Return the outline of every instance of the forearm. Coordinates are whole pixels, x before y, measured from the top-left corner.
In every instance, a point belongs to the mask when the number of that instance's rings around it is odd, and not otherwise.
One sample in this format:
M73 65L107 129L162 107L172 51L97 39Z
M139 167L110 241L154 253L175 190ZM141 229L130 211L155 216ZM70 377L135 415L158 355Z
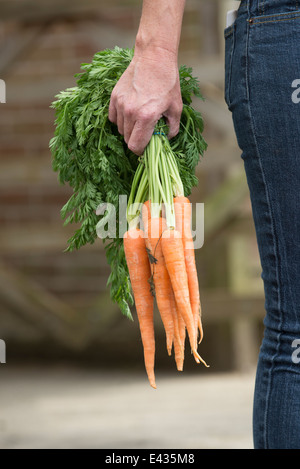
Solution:
M178 65L178 54L185 0L144 0L140 22L136 38L134 56L129 66L116 85L112 93L109 111L109 119L117 124L119 132L124 136L125 141L133 152L141 154L150 139L157 121L163 116L169 128L168 138L172 138L178 133L182 108L182 101L179 78Z
M185 5L185 0L144 0L139 28L137 33L135 47L135 53L139 55L148 56L160 54L166 54L177 58L178 50L180 39L182 23Z

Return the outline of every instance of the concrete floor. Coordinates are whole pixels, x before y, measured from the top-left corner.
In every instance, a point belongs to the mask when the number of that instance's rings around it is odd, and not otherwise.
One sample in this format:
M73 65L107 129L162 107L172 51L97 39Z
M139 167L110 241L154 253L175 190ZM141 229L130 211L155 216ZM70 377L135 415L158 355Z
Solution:
M251 421L254 380L254 373L245 374L202 374L198 376L181 373L169 375L157 374L157 390L151 389L143 373L131 375L116 371L110 373L103 371L75 369L68 367L51 367L13 368L8 364L0 366L1 389L0 410L0 448L5 449L83 449L87 448L112 449L252 449Z

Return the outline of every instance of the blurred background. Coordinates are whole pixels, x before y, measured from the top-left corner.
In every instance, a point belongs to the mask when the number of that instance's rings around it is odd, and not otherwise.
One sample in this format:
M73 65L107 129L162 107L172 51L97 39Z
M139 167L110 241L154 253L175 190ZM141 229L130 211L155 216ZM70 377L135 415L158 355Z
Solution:
M178 62L193 67L194 75L198 76L205 102L193 102L203 115L208 148L198 168L199 186L192 192L191 201L205 203L205 245L196 252L203 311L204 339L199 351L211 366L209 370L197 367L191 357L186 358L185 371L178 377L173 360L166 354L161 321L156 314L156 371L161 380L162 392L149 390L143 363L143 356L137 321L128 321L110 300L106 284L109 273L101 241L71 254L63 252L75 226L63 227L60 210L71 194L70 187L58 185L57 174L53 173L48 145L54 131L54 112L49 106L58 92L76 84L74 74L79 73L81 63L90 62L95 52L107 48L133 46L141 12L142 0L0 0L0 78L6 82L6 104L0 104L0 338L6 342L6 364L1 364L0 447L87 447L118 448L159 447L182 448L251 446L251 415L253 378L262 332L264 301L260 264L251 212L249 193L229 111L224 101L224 33L226 10L238 7L238 2L223 0L187 0ZM201 412L194 418L181 399L184 394L197 406L201 395ZM169 418L179 408L182 429L173 435L167 429L176 427ZM154 430L160 418L165 423L169 441ZM230 441L227 435L235 415L236 425ZM127 405L131 406L131 419L124 413ZM142 396L149 405L146 416ZM200 426L202 412L207 416ZM122 412L122 423L115 415ZM170 403L171 394L174 398L174 408Z

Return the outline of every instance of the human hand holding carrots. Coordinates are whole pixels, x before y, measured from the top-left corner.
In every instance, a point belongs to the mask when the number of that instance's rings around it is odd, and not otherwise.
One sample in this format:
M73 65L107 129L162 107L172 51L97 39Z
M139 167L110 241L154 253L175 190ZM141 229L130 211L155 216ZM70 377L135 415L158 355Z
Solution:
M173 56L161 51L154 57L150 55L134 56L133 60L116 85L112 93L109 110L109 119L117 125L119 133L123 135L129 149L138 155L142 154L151 137L155 126L160 118L164 117L169 128L168 138L172 138L178 133L182 106L177 62Z
M135 44L134 56L132 62L117 83L112 93L109 108L109 119L118 126L118 130L124 137L129 149L138 155L142 154L151 137L155 126L160 118L164 117L169 129L168 137L172 138L178 133L182 106L178 69L178 51L185 0L144 0L141 18Z
M77 220L80 225L68 242L68 251L77 249L102 237L102 228L107 222L106 215L101 216L96 207L100 200L116 208L116 213L121 209L120 196L128 195L128 206L151 201L150 222L163 227L158 237L150 229L150 239L145 238L136 220L138 213L127 211L129 230L124 240L119 218L115 218L118 236L104 238L107 261L111 268L107 284L110 289L111 299L117 303L125 317L132 319L130 307L133 303L133 292L140 322L146 369L151 385L155 388L154 363L155 349L153 319L153 293L161 299L159 309L166 330L167 352L172 354L173 347L177 369L183 369L186 336L188 336L193 354L197 362L201 361L197 348L198 327L202 338L202 328L200 315L199 294L193 297L194 288L187 287L186 280L189 276L186 260L184 267L182 251L185 247L184 238L174 250L180 255L180 266L174 267L173 259L167 253L165 238L168 231L173 234L177 230L180 235L185 224L176 213L174 200L189 194L198 181L195 170L207 146L202 134L204 125L201 113L191 107L192 97L202 98L198 80L192 74L192 69L185 66L179 68L180 85L183 107L178 134L171 140L166 139L167 129L164 120L160 119L141 158L137 158L124 144L124 138L108 118L108 108L112 92L119 76L127 70L134 57L133 50L116 48L112 50L98 51L90 64L82 64L83 71L77 81L77 86L61 92L53 104L56 111L55 134L50 143L54 170L58 172L60 182L68 183L73 190L73 194L61 210L66 224ZM186 304L178 306L178 286L173 282L178 272L181 278L185 277L185 285L180 284ZM191 265L195 272L194 257L190 256ZM195 318L191 318L193 311L197 312ZM158 263L161 273L158 277ZM198 288L196 275L194 283ZM167 316L168 310L173 313Z

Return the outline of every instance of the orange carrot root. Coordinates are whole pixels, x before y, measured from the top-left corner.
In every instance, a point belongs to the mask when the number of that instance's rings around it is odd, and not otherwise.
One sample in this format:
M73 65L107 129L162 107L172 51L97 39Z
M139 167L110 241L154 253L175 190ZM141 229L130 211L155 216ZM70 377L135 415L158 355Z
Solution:
M168 354L171 355L173 345L177 371L183 371L186 333L188 337L192 353L196 362L208 366L198 353L197 348L203 337L203 330L201 316L201 307L199 287L190 224L191 207L188 199L183 197L176 197L174 201L176 220L176 229L167 228L166 221L163 217L151 218L150 200L143 205L142 212L144 231L137 228L130 229L124 236L124 249L133 291L143 346L145 367L150 385L156 389L154 368L155 356L155 343L153 317L154 295L166 334L166 345Z
M190 300L194 322L194 326L197 332L199 328L200 338L199 343L203 340L203 329L201 319L201 308L200 295L197 270L195 259L195 253L193 247L193 241L191 229L191 203L187 197L174 197L174 206L176 222L176 227L182 236L185 260L186 270L187 272ZM196 343L197 341L198 334L196 331ZM199 314L200 316L200 322L199 319Z
M198 316L198 323L197 325L199 333L199 339L198 344L200 344L202 342L204 334L203 331L203 327L201 317L201 308Z
M151 293L148 280L151 275L150 265L146 249L145 241L143 232L138 229L131 229L124 234L124 249L134 296L136 308L140 329L144 352L144 358L145 366L149 381L151 386L156 389L154 368L155 356L155 343L153 317L153 297Z
M183 371L184 359L185 340L186 334L186 329L184 321L181 315L177 312L178 320L179 340L179 345L177 345L175 341L174 347L175 351L175 359L178 371ZM180 349L179 347L180 344Z
M148 222L148 236L146 239L146 245L149 250L152 274L157 305L164 327L166 335L166 343L168 355L171 355L172 348L174 337L174 320L173 316L176 306L171 283L164 259L161 246L161 236L166 226L164 218L151 218Z
M161 242L162 250L170 277L174 293L178 311L184 320L187 330L192 351L196 362L202 361L197 351L196 341L196 333L190 301L188 285L188 281L185 264L183 244L180 232L172 229L166 229L162 235Z

